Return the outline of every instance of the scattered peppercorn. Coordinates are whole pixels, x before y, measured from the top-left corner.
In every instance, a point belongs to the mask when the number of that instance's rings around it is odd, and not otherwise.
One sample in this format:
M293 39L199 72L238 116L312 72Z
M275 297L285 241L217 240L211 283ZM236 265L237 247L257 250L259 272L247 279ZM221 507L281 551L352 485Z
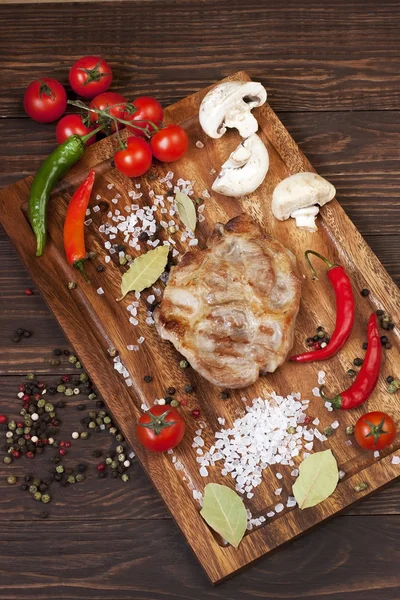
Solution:
M368 342L364 342L362 345L362 349L365 350L367 350L368 346Z
M149 383L153 380L152 376L148 375L145 375L144 378L143 377L145 383Z
M392 344L389 342L388 342L384 344L385 349L390 350L392 348Z
M382 335L380 339L383 346L384 345L388 342L388 337L384 335L383 337Z
M369 487L367 483L365 482L361 482L361 483L354 486L354 491L359 492L361 492L365 490Z
M11 476L7 477L7 483L11 485L13 485L17 482L17 478L14 476Z
M179 365L181 369L185 369L189 367L189 364L187 360L181 360L179 364Z
M376 314L379 318L380 317L384 315L384 311L382 309L378 309L377 311L376 309Z
M390 384L391 383L395 380L394 379L392 376L388 376L386 379L386 382Z
M352 370L354 369L349 369L347 372L347 374L351 377L357 376L356 375L356 371Z
M353 361L353 365L356 366L361 366L363 363L363 359L356 357Z
M369 296L370 292L370 290L366 288L362 289L360 293L361 293L361 296L365 297Z
M194 390L192 386L190 385L186 385L184 389L185 393L192 394Z
M347 436L348 435L353 435L354 433L354 426L350 425L352 426L347 426L345 431L346 431Z
M167 390L167 394L170 395L174 395L176 392L176 388L172 387L168 387Z
M70 289L71 290L76 288L77 286L77 284L75 282L71 281L69 282L68 283L68 289Z
M334 433L334 429L330 426L329 426L325 428L324 433L324 434L326 437L330 437Z
M222 400L225 400L229 398L230 396L229 392L225 391L221 391L219 394L219 398Z
M198 418L200 417L200 413L201 414L199 409L193 409L191 413L193 417L197 419Z
M44 511L39 514L40 519L41 518L44 519L48 518L49 514L48 512ZM43 502L43 499L42 500Z

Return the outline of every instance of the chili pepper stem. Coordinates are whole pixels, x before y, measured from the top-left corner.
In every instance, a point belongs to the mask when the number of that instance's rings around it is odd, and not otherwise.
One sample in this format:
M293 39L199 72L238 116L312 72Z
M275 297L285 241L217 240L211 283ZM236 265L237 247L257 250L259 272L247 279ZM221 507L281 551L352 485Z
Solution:
M327 258L315 251L311 250L307 250L305 253L305 258L308 264L312 274L312 279L314 280L318 280L317 274L309 258L309 254L312 254L316 256L325 262L325 264L330 268L328 269L338 266L333 263L330 262Z
M323 392L324 386L321 386L319 389L321 398L326 401L331 403L332 407L335 409L340 409L342 405L342 400L340 396L341 395L334 396L336 397L330 398L326 397Z
M89 284L91 283L86 274L84 267L84 260L86 259L83 259L76 261L73 263L73 267L79 270L86 282Z

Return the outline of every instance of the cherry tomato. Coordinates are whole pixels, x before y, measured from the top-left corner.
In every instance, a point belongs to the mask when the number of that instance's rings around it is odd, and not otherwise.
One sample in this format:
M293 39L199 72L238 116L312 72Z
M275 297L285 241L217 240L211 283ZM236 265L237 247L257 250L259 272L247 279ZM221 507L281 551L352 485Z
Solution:
M84 124L81 116L77 114L70 114L63 117L58 123L56 129L56 137L59 144L63 143L66 139L75 134L82 136L86 135L95 129L92 127L88 127ZM85 144L89 145L95 142L96 136L92 136Z
M150 142L153 155L159 160L163 162L172 162L178 160L184 155L188 148L189 140L185 130L178 125L173 124L166 126L155 133Z
M41 123L47 123L57 120L65 112L67 105L67 96L64 87L56 80L49 78L37 79L30 83L27 88L24 95L24 107L25 111L30 118Z
M71 87L75 93L85 98L93 98L97 95L106 91L110 86L113 78L111 69L108 63L102 58L95 56L85 56L74 63L69 74L69 80Z
M154 128L145 121L150 121L158 126L161 124L163 117L163 110L160 103L155 98L148 96L142 96L137 98L136 98L132 104L137 110L131 115L129 115L128 119L133 121L135 125L145 128L148 128L149 132L153 132ZM137 129L126 126L130 131L137 136L144 137L145 133Z
M113 116L123 119L126 119L126 98L120 94L113 92L105 92L93 98L88 107L100 110L104 110L108 107L115 105L120 105L110 109L109 113ZM90 113L90 118L93 123L99 123L99 116L95 113ZM111 131L115 131L116 129L114 123L110 122L109 126ZM124 128L124 125L118 123L118 129Z
M366 450L380 450L390 445L393 441L396 435L396 429L395 424L392 418L384 412L374 411L365 414L359 418L355 426L355 436L356 440L361 447Z
M151 165L152 159L152 152L149 144L143 138L130 137L128 139L127 148L116 152L114 156L114 162L117 169L122 173L128 177L138 177L144 174L148 170Z
M185 423L180 413L174 408L168 405L155 405L141 416L136 427L136 433L141 444L148 450L155 452L164 452L177 446L181 441L185 432Z

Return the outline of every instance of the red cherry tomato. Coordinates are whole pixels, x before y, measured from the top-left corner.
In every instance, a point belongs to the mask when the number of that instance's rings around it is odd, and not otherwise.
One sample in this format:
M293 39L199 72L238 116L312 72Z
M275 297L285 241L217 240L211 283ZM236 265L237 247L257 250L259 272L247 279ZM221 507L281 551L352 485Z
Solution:
M56 129L56 137L59 144L63 143L66 139L75 134L82 136L86 135L95 129L92 127L88 127L84 124L81 116L77 114L70 114L63 117L58 123ZM96 136L92 136L85 144L89 145L95 142Z
M138 177L144 174L148 170L151 165L152 159L152 154L150 146L144 139L132 137L128 139L127 148L116 152L114 156L114 160L115 166L120 172L128 177Z
M64 87L56 80L49 78L37 79L30 83L27 88L24 95L24 109L28 116L34 120L43 123L47 123L57 120L65 112L67 104L67 96Z
M116 105L119 105L109 111L110 115L123 119L126 119L126 98L120 94L113 92L105 92L93 98L88 107L100 110L104 110L108 107ZM90 113L90 118L93 123L99 123L99 116L95 113ZM116 129L114 123L110 121L110 130L114 132ZM124 124L118 124L118 129L124 128Z
M380 450L390 445L393 441L396 435L396 429L395 424L392 418L384 412L374 411L365 414L359 418L355 426L355 437L357 442L363 449L370 450Z
M108 63L102 58L95 56L85 56L74 63L69 74L69 80L71 87L75 93L85 98L93 98L97 95L106 91L110 86L113 78L111 69Z
M153 452L164 452L177 446L181 441L185 432L185 423L180 413L174 408L168 405L155 405L141 416L136 427L136 433L141 444L147 449Z
M129 115L128 119L133 121L135 125L143 128L147 127L150 133L154 131L154 128L150 125L148 125L147 121L151 121L158 126L161 124L163 117L163 110L161 105L155 98L148 96L142 96L137 98L136 98L132 104L137 110L131 115ZM145 133L137 129L126 126L136 136L144 137Z
M185 130L178 125L173 124L166 126L155 133L150 142L153 155L159 160L163 162L172 162L178 160L186 153L189 144L189 140Z

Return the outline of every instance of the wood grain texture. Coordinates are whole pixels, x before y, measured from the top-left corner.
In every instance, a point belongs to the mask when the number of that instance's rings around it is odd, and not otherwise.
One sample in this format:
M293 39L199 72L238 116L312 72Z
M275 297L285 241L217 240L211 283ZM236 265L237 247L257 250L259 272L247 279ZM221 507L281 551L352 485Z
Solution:
M308 511L290 510L281 514L262 528L247 535L237 550L230 547L221 547L199 517L197 504L191 500L191 494L167 457L148 457L136 443L134 427L142 402L148 402L151 394L160 397L159 385L173 375L180 387L186 376L173 366L177 356L167 344L162 344L148 329L138 331L153 339L149 348L159 348L152 354L143 345L144 359L134 357L125 350L132 337L123 326L123 308L112 300L118 296L119 269L109 266L107 280L101 280L106 293L103 298L95 294L97 283L95 272L89 273L94 285L79 288L71 295L65 284L71 276L65 266L60 226L72 188L85 176L86 169L97 164L98 186L95 191L107 200L107 190L112 186L123 194L119 209L126 203L125 197L132 184L109 168L109 158L112 153L112 139L107 139L88 150L81 163L74 168L61 183L49 219L50 243L46 254L38 262L32 255L33 239L21 214L18 218L18 203L26 199L28 186L26 180L10 188L2 196L2 221L64 329L79 352L89 372L104 394L116 418L212 581L219 581L262 555L347 507L364 494L355 496L353 488L361 478L369 483L367 495L398 476L398 469L391 464L390 452L385 452L377 463L344 443L343 428L356 417L340 414L341 430L329 443L347 476L324 504ZM336 201L323 208L319 233L312 236L313 247L347 265L356 289L366 286L372 290L371 303L357 298L357 320L352 341L341 354L325 366L331 387L342 387L339 374L348 366L364 339L365 322L369 312L384 304L396 320L400 319L398 312L399 292ZM310 243L310 235L299 231L290 223L277 223L271 216L267 199L277 182L288 174L311 167L269 106L265 105L258 112L261 134L270 152L270 171L261 189L247 200L237 201L220 197L207 203L207 219L198 234L201 245L217 220L225 221L241 211L247 211L277 238L283 240L300 257ZM176 176L196 180L201 189L210 186L209 166L220 163L237 142L232 134L215 143L209 141L202 159L193 142L202 137L196 117L203 90L166 110L166 118L185 125L193 143L192 150L175 167ZM297 325L297 346L318 319L328 325L334 311L334 302L329 294L329 285L321 280L317 287L306 278L304 284L308 310L301 309ZM296 377L299 390L308 395L319 366L303 365L301 375L296 365L286 364L265 383L261 381L245 391L248 397L259 396L271 389L292 390L292 380ZM191 379L199 393L194 401L200 404L208 427L215 428L216 417L222 415L227 418L241 405L240 395L233 395L230 401L223 404L215 400L215 389L193 373ZM108 361L102 361L101 370L88 349L96 347L104 353L111 344L117 348L134 381L131 395L126 389ZM202 489L203 482L198 473L190 441L197 424L189 422L189 433L176 451L177 458L185 464L185 473L197 488ZM254 501L248 504L253 513L266 514L274 501L272 481L266 475ZM398 343L394 340L394 348L387 355L383 378L398 365ZM320 399L311 403L311 414L319 416L324 427L329 421ZM154 384L145 389L139 384L150 365L158 364L153 370ZM88 228L88 246L100 253L99 234ZM380 394L379 409L390 403L392 412L396 398L386 398ZM155 187L144 177L142 181L143 190ZM181 511L177 502L186 496L185 510ZM214 471L213 480L224 482ZM239 72L238 79L247 77ZM371 398L369 408L375 406ZM300 272L305 266L299 263Z
M400 97L400 78L398 66L400 58L400 42L398 34L400 22L397 0L354 0L350 2L339 0L329 4L315 0L284 0L286 2L250 0L244 4L241 0L203 0L195 4L190 0L138 0L134 2L108 3L106 11L101 3L71 4L33 5L1 6L0 19L3 25L0 46L3 84L0 91L0 116L23 116L22 103L15 100L21 97L28 81L45 73L66 83L68 70L74 60L85 54L99 54L108 58L115 72L115 89L131 96L151 92L168 104L239 69L247 69L252 77L260 80L267 86L273 110L343 110L398 109ZM107 26L97 26L106 19Z
M277 600L374 600L378 597L388 600L398 600L400 592L398 575L400 522L398 517L339 517L336 521L323 525L311 536L305 536L286 547L283 553L275 553L238 577L217 588L210 589L205 577L192 559L191 553L182 536L171 521L142 522L125 520L108 523L94 521L85 523L56 522L2 523L0 530L0 600L46 600L57 597L67 600L152 600L160 598L164 600L197 600L202 597L211 600ZM32 546L35 541L40 548L40 562ZM284 552L285 560L280 559Z

